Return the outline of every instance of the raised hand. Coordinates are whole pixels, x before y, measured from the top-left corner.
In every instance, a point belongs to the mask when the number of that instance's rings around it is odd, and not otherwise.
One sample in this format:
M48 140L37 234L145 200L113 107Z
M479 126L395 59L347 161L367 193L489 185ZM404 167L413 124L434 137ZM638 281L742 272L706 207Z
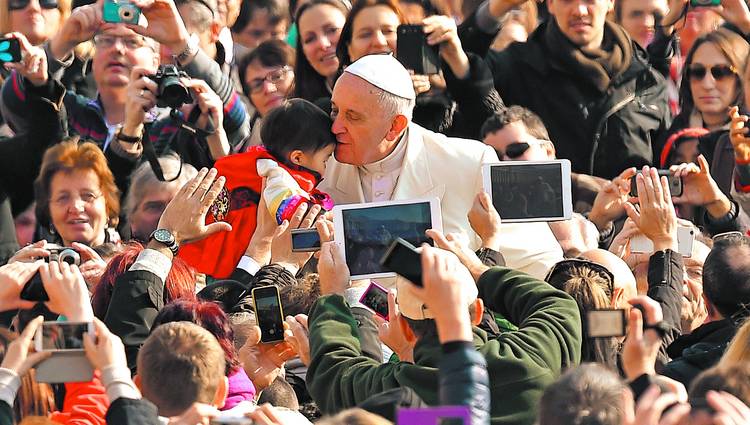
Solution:
M133 0L134 4L141 9L148 22L146 26L130 24L125 25L135 32L146 37L150 37L166 47L175 55L183 51L187 44L189 38L189 34L173 0Z
M69 55L78 44L92 39L97 32L115 24L105 24L102 18L102 9L104 0L98 0L96 3L78 7L73 10L71 14L62 27L50 42L50 48L55 58L60 60Z
M19 337L10 343L0 366L0 367L11 370L20 376L25 375L27 371L43 360L49 357L53 353L49 352L44 352L30 353L34 336L44 320L43 316L39 316L29 322Z
M625 208L629 217L643 234L653 241L655 250L662 250L668 248L677 251L677 239L676 235L677 221L667 178L666 176L659 178L657 169L645 166L641 174L636 175L640 209L636 209L633 203L626 203Z
M606 229L610 223L621 217L625 214L624 204L627 202L630 189L630 179L638 173L634 166L625 170L600 190L595 199L588 217L591 222L595 224L600 231Z
M750 118L746 115L740 115L738 106L734 106L730 110L729 114L731 119L730 130L730 140L733 146L736 160L742 163L746 163L750 162L750 137L748 137L748 129L746 124Z
M709 170L709 164L703 155L699 155L697 159L698 165L696 168L695 164L683 164L670 167L670 172L682 178L683 182L683 192L681 196L674 199L674 204L686 204L705 207L707 211L712 217L717 218L723 217L731 208L731 202L721 190L718 185L712 177Z
M198 174L181 188L165 209L159 221L158 228L170 230L178 244L196 241L221 231L231 231L231 225L225 222L216 222L206 225L205 221L206 215L210 207L216 199L225 182L225 177L221 176L217 177L217 170L202 168Z
M300 360L307 366L309 366L311 358L310 357L309 336L308 323L308 316L303 314L299 314L295 316L287 316L285 320L291 332L291 335L287 334L285 336L285 341L292 345L292 346L299 356Z
M393 351L398 356L399 360L407 362L414 362L414 348L416 344L416 339L407 337L404 333L403 329L399 322L400 313L397 306L395 293L392 289L387 295L388 301L388 321L376 315L372 316L378 325L378 335L381 341Z
M337 294L343 295L345 291L350 285L350 272L344 258L343 248L338 242L326 242L321 245L321 253L319 258L318 269L321 295Z
M467 215L470 225L474 231L482 239L482 246L496 251L500 250L501 219L493 204L488 194L484 192L480 192L476 196L471 208Z
M90 321L94 317L89 297L88 288L78 266L53 261L40 266L39 271L44 288L50 300L45 303L48 309L56 313L64 315L69 321Z
M633 380L643 374L655 375L655 363L661 343L661 336L655 329L647 329L644 333L643 326L644 322L649 325L655 325L663 320L663 314L660 306L657 302L646 296L640 296L628 301L632 305L639 305L644 309L645 318L639 309L632 308L629 312L627 336L623 348L622 357L623 369L628 380Z
M205 81L197 79L187 79L182 81L191 89L195 95L197 106L200 109L201 113L196 123L197 127L209 131L209 116L213 124L213 133L206 137L211 156L215 160L221 158L230 154L230 147L226 133L223 127L223 103L221 99L208 85Z
M83 342L86 356L94 367L100 371L109 366L115 366L127 368L127 360L123 343L120 337L110 332L106 325L98 319L93 319L95 334L86 334Z
M303 202L297 208L289 221L286 220L279 225L274 234L271 245L271 262L281 264L288 268L294 273L303 267L312 256L312 252L292 252L291 230L296 229L304 229L311 228L314 224L321 209L320 205L315 204L309 207L307 203Z
M48 66L46 54L43 48L39 47L33 46L24 35L18 32L14 32L7 35L8 37L18 39L21 47L22 57L22 61L17 63L7 63L4 65L6 69L14 70L31 82L34 86L41 86L47 83L48 77Z

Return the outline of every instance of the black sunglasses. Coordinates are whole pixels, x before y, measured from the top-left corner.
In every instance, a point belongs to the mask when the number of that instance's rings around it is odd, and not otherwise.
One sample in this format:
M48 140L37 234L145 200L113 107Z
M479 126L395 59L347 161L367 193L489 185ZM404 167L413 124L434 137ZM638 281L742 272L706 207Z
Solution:
M703 80L709 70L714 80L718 81L732 76L737 75L737 70L733 66L727 65L714 65L708 69L702 65L697 64L695 65L690 65L688 68L687 74L690 79Z
M9 10L21 10L26 8L30 4L30 0L9 0L8 7ZM54 9L58 7L58 0L38 0L41 8L46 9Z
M498 155L501 160L504 155L511 159L515 159L519 157L525 153L529 149L532 144L542 144L542 142L513 142L506 146L505 153L498 151Z

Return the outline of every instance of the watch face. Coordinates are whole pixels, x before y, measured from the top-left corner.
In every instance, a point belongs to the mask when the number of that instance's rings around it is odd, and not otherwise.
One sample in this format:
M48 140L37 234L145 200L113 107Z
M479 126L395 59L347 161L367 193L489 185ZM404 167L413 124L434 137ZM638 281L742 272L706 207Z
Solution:
M155 240L159 242L168 244L173 242L174 240L172 233L165 229L158 229L154 232L153 236Z

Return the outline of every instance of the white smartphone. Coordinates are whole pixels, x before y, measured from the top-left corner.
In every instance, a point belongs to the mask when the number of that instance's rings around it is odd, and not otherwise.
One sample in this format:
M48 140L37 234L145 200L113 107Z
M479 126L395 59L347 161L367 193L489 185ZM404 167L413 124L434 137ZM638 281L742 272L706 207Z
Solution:
M694 238L695 238L694 229L692 226L679 226L676 230L678 246L678 253L687 258L691 257L692 253ZM653 243L650 239L643 235L638 235L630 239L630 251L640 253L649 253L654 251Z
M333 207L335 240L343 242L345 259L350 271L352 280L374 278L395 277L397 273L385 270L380 261L394 240L399 237L418 247L423 243L432 243L425 233L429 229L442 230L442 222L440 202L436 197L431 199L423 199L340 205Z
M483 165L483 183L484 191L489 194L496 209L504 222L542 222L567 220L571 219L573 210L571 188L571 166L567 159L546 161L505 161L497 163Z
M81 352L84 350L83 343L84 334L88 333L94 334L93 322L61 322L53 321L51 322L44 322L37 330L35 337L35 348L37 352L47 351L62 352L76 351Z

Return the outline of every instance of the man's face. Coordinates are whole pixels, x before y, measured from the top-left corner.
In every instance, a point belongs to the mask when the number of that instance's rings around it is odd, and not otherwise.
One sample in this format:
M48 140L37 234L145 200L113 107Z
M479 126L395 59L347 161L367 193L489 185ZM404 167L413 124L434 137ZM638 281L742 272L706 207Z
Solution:
M502 129L487 135L484 139L484 143L492 147L496 150L499 159L504 160L519 160L530 161L555 159L549 155L545 145L551 142L540 141L529 134L525 125L520 121L516 121L505 125ZM508 156L510 145L524 143L528 144L528 148L519 156ZM513 146L510 149L511 153L518 146Z
M177 193L180 187L173 185L166 186L162 184L160 187L148 193L147 191L128 218L130 224L133 237L142 241L147 241L150 234L157 228L159 219L167 205Z
M93 73L98 89L107 88L125 87L129 82L132 68L138 66L152 69L154 73L158 65L158 55L144 38L121 24L117 24L112 28L95 35L96 50L93 60Z
M607 13L612 9L614 0L548 0L548 7L550 14L554 16L561 31L572 43L579 47L588 48L595 48L600 47L603 37L604 26Z
M252 19L239 33L233 33L233 39L240 44L250 49L253 49L263 42L272 39L277 39L282 40L286 37L288 29L287 21L283 19L276 23L272 23L268 11L264 9L259 9L254 12Z
M377 89L363 79L345 72L337 81L332 96L332 131L336 136L338 143L335 152L335 157L339 162L355 165L364 165L379 161L387 156L391 152L397 141L397 137L388 137L394 120L387 116L378 103Z

